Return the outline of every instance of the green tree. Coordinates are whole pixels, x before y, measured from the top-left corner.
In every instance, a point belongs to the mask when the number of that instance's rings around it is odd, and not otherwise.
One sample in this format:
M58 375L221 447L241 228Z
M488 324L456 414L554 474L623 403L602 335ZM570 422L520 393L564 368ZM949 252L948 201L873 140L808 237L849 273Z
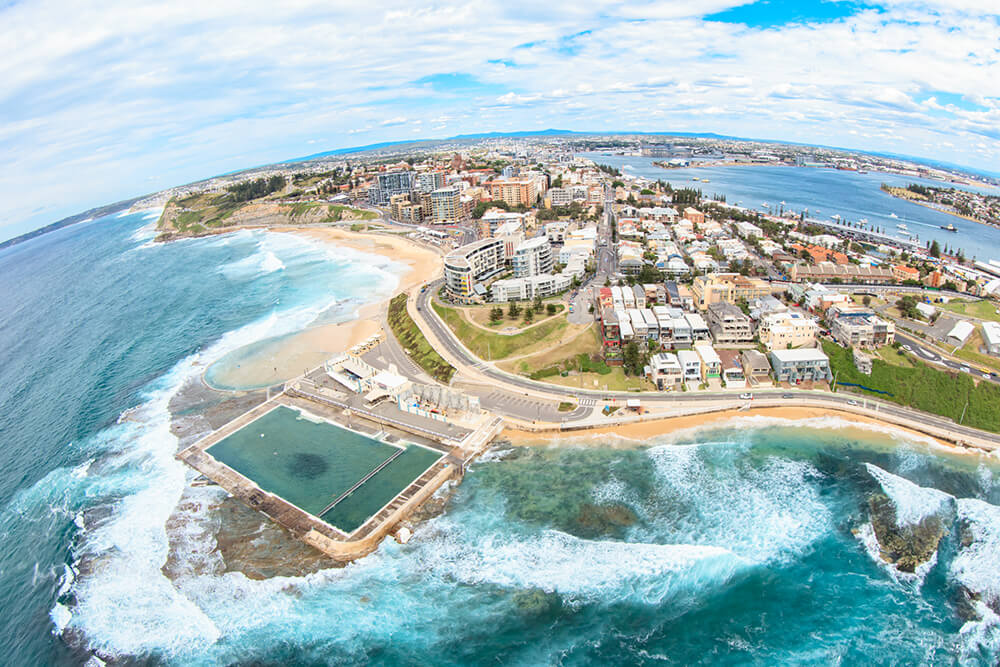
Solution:
M941 252L941 248L937 240L933 240L930 246L929 252L932 257L936 258L940 258L942 253Z
M550 303L546 305L546 311L549 316L552 316L556 314L557 310L556 304Z
M632 341L627 344L623 350L623 368L627 374L637 374L641 372L642 357L636 341Z
M521 308L516 301L511 301L508 308L508 317L513 320L518 318L521 312Z
M544 307L541 296L536 296L533 303L533 309L535 313L541 313Z
M922 319L920 313L916 308L917 301L915 297L907 295L897 300L896 305L903 317L911 319Z

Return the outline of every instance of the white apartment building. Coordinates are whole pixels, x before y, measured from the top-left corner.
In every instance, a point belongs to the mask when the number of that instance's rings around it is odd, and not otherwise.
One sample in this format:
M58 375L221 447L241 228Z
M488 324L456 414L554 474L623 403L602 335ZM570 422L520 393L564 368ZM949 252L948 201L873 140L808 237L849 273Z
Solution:
M520 278L550 273L553 265L551 246L547 237L540 236L523 241L514 251L512 261L515 277Z

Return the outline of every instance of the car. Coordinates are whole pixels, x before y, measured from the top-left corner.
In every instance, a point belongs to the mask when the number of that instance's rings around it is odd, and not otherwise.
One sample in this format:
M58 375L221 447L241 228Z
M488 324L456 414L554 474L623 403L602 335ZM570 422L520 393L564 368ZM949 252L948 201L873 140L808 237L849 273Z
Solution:
M985 379L989 379L990 377L991 376L987 373L982 373L982 377Z
M782 397L784 399L789 399L794 398L794 395L789 393L785 393L787 394L783 394Z
M960 367L960 369L961 371L967 373L971 373L971 368L965 365L964 365Z
M857 401L852 399L848 401L848 405L855 406L859 405Z
M911 347L911 346L904 344L901 348L908 352L912 352L913 350Z
M752 400L754 394L747 392L743 393L741 393L739 397L744 400Z

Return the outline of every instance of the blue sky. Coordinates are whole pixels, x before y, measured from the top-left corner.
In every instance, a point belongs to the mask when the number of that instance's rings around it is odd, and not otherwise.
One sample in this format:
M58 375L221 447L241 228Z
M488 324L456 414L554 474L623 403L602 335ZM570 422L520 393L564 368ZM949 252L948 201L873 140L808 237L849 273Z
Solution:
M415 3L392 0L360 6L356 3L291 0L280 4L234 1L152 3L112 0L95 3L27 0L0 4L0 159L0 240L88 208L232 170L348 146L472 133L556 128L586 131L699 131L909 154L997 172L1000 139L1000 27L994 0L757 0L671 0L639 3L604 0L568 4L503 0Z

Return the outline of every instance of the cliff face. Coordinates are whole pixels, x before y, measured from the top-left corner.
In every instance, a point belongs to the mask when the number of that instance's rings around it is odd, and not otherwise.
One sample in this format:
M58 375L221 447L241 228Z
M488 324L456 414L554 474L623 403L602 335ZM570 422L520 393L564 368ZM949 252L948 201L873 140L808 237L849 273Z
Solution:
M184 206L172 201L167 203L156 227L161 232L157 240L164 241L188 237L209 235L233 231L242 227L258 227L300 225L369 219L372 215L367 212L345 206L331 205L324 202L284 203L269 201L253 201L235 206L222 206L211 204L196 206Z

